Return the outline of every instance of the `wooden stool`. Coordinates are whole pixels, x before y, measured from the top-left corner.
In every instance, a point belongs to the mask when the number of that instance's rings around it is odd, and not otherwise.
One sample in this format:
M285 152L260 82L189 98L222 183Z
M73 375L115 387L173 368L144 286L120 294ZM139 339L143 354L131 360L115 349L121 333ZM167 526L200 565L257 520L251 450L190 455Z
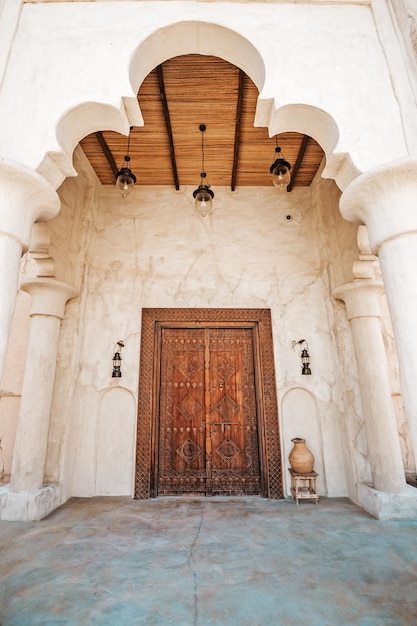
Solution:
M299 503L299 499L314 499L316 504L318 504L319 498L317 490L317 479L318 475L315 471L305 474L295 472L292 468L287 468L291 476L291 491L293 498L295 498L297 506Z

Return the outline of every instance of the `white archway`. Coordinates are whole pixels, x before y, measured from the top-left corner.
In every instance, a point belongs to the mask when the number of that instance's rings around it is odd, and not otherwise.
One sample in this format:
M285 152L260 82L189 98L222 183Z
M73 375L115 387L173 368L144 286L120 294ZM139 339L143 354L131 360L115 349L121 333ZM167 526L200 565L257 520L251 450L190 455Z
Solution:
M328 112L306 103L293 103L275 109L270 99L262 99L262 89L266 79L266 67L260 51L246 38L235 31L213 23L192 21L183 21L156 30L141 43L132 54L128 70L129 78L133 93L137 94L141 84L151 70L164 61L174 57L186 54L212 55L221 58L242 69L253 81L260 93L254 125L268 127L270 136L280 133L290 131L306 134L315 139L323 149L329 162L338 143L339 131L336 122ZM127 135L131 126L143 126L144 123L136 97L122 95L120 110L109 103L86 102L68 110L60 119L57 129L57 140L67 158L72 160L72 154L78 142L87 134L100 130L111 130ZM57 154L49 154L44 160L45 170L50 156L56 162L60 159ZM348 182L358 174L358 170L352 167ZM333 172L330 167L326 177L333 178ZM74 169L70 175L77 175Z

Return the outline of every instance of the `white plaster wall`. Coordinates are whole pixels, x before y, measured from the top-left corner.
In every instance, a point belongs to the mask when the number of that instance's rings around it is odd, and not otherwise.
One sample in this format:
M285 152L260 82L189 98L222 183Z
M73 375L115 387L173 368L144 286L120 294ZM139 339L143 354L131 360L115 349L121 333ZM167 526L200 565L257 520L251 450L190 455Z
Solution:
M415 0L392 0L391 4L393 12L398 22L398 26L403 36L405 50L409 57L410 64L414 69L414 73L416 73L417 67L417 5ZM414 83L417 87L417 76L414 76Z
M77 449L74 445L68 450L68 441L77 441L77 402L83 403L83 395L78 383L78 375L83 366L83 353L82 349L85 333L89 333L89 326L85 323L84 308L84 299L88 281L90 241L93 235L90 216L97 202L96 198L100 193L99 183L80 148L74 153L74 163L79 172L78 178L68 178L59 191L61 202L61 211L55 219L50 221L51 241L49 252L54 261L57 278L77 288L81 295L67 304L64 317L61 326L54 391L51 413L45 476L46 482L59 482L63 484L63 500L71 495L71 480L76 462ZM98 404L96 400L91 411L96 415ZM85 405L83 411L89 409Z
M399 87L391 81L387 61L390 56L391 32L381 41L370 6L354 3L257 3L172 1L168 2L111 2L28 3L23 5L0 94L0 118L3 122L0 153L39 169L54 183L72 172L71 151L81 137L91 131L109 128L127 132L129 123L140 119L132 104L141 80L154 65L175 54L191 52L220 55L244 68L254 70L264 106L259 110L258 123L270 126L270 131L298 130L315 136L326 131L303 117L287 111L274 116L275 108L303 104L325 111L335 120L341 134L334 150L342 155L348 151L359 171L415 151L417 130L409 125L405 133L401 109L408 111L409 95L398 96ZM185 20L191 24L186 37L178 36L173 25ZM407 80L404 62L395 66L395 74ZM213 25L210 36L205 36L198 22ZM253 57L256 49L265 64L265 80L262 68ZM328 173L333 176L342 159L338 158ZM63 116L68 116L65 124L57 131ZM53 159L42 162L47 151ZM231 35L233 31L241 34L242 40ZM104 104L99 111L92 103ZM154 41L146 40L157 31ZM277 64L277 48L281 62Z
M341 462L344 464L348 495L353 501L357 501L356 487L357 483L373 481L368 456L365 427L358 383L358 374L350 327L346 314L345 306L328 295L326 302L326 314L331 331L329 352L321 358L328 358L333 374L330 397L333 415L337 415L339 446L333 451L340 454ZM352 266L358 257L358 249L356 239L356 227L343 219L338 208L340 192L333 182L316 177L316 181L312 189L313 207L316 217L315 226L320 247L323 266L323 278L327 294L331 294L336 286L349 282L353 279ZM324 456L329 452L324 446Z
M77 149L73 165L82 174L77 180L66 180L59 192L64 204L60 215L52 223L52 253L59 278L81 289L81 298L69 304L62 328L48 447L47 480L63 481L67 495L94 495L96 473L103 470L96 454L100 391L108 386L115 340L124 338L123 384L137 398L141 308L145 306L258 306L272 309L278 390L281 399L288 390L302 385L314 396L323 439L323 460L329 495L355 494L355 483L370 479L354 356L343 305L330 299L331 288L351 279L351 263L356 259L355 228L342 219L337 209L337 189L321 181L310 190L299 190L278 199L275 189L216 190L216 214L203 221L192 211L191 190L141 189L141 195L122 204L113 188L102 190ZM14 158L39 169L55 182L72 173L71 152L77 140L90 131L111 128L122 131L138 113L131 106L141 79L157 63L177 52L219 53L245 69L256 67L262 102L257 121L270 126L271 132L305 129L297 116L281 114L285 106L300 103L326 110L337 123L340 133L335 152L349 152L359 170L410 153L416 155L415 105L408 65L399 55L400 35L386 16L388 3L320 3L150 2L36 3L4 2L0 3L0 157ZM198 37L177 38L173 24L185 17L195 26L199 21L214 25L212 38ZM7 465L10 461L19 392L0 402L0 415L7 413ZM292 339L308 338L312 360L313 377L301 377L299 356L291 347ZM393 364L393 388L406 467L412 466ZM217 26L239 32L254 45L237 49ZM412 3L404 2L409 25L408 51L414 44L415 17ZM71 137L56 131L66 114ZM383 328L389 355L394 354L388 326ZM46 150L51 151L56 168L43 162ZM250 57L258 49L266 72ZM24 338L22 334L21 359L14 359L23 373ZM141 43L158 30L152 44L141 48ZM99 116L93 102L105 103ZM77 116L70 109L86 103ZM275 63L278 44L283 63ZM124 482L128 469L121 469Z
M344 418L334 399L338 379L332 359L332 329L327 310L328 293L316 230L317 217L312 209L310 189L297 188L290 194L280 194L273 188L243 188L233 193L223 188L215 189L215 211L211 217L201 218L194 211L191 187L178 192L164 187L137 187L132 197L122 200L114 187L103 188L100 201L93 200L98 190L89 174L81 176L84 194L70 178L59 190L64 200L62 212L50 225L58 243L53 254L56 264L69 282L82 291L79 300L69 304L62 328L47 462L48 474L56 479L60 471L67 495L90 496L96 493L98 472L100 488L106 483L107 493L120 493L120 484L132 484L132 471L120 458L120 445L110 446L105 462L99 460L100 441L111 442L112 419L100 420L101 390L119 384L111 379L113 347L119 339L124 339L121 385L137 399L138 393L141 311L142 307L271 307L279 400L293 387L305 388L315 399L318 414L310 419L319 420L322 431L323 461L329 495L347 495L347 487L340 432L344 427ZM312 362L313 376L302 376L300 355L291 346L292 340L308 339ZM125 459L130 458L136 428L129 426L130 438L124 439ZM114 425L123 419L122 410L114 403ZM113 463L119 467L117 482L112 473ZM356 228L345 221L347 232ZM330 194L330 208L335 198Z
M94 491L96 495L111 495L115 493L122 495L132 495L133 486L135 448L136 402L132 394L127 390L117 386L113 386L104 392L101 399L96 439L97 443L95 456L96 462L95 484Z
M0 0L0 85L1 87L3 77L6 70L9 55L16 31L21 10L23 4L21 0L9 1L11 0Z
M338 207L339 191L333 182L318 178L310 189L297 188L290 194L280 194L273 188L244 188L232 193L226 189L216 189L214 215L201 219L193 209L192 189L138 188L123 202L113 187L101 187L80 148L74 157L80 176L68 179L60 189L62 208L59 216L50 222L51 238L50 254L57 269L57 277L80 289L81 297L69 303L62 323L48 445L46 481L64 483L63 497L125 492L133 482L132 448L135 440L135 418L127 418L123 403L111 402L112 412L103 415L101 401L103 389L123 387L135 406L138 393L141 311L142 307L268 307L272 312L285 483L289 441L292 436L312 437L322 476L322 492L356 498L355 483L371 480L361 408L354 352L344 306L329 296L334 287L352 279L352 264L357 258L356 227L342 219ZM301 411L285 410L284 398L293 389L301 389L301 398L311 398L315 408ZM302 376L299 349L292 348L292 340L308 339L313 376ZM111 380L113 347L120 338L124 340L122 380ZM113 426L126 421L122 441L113 436Z

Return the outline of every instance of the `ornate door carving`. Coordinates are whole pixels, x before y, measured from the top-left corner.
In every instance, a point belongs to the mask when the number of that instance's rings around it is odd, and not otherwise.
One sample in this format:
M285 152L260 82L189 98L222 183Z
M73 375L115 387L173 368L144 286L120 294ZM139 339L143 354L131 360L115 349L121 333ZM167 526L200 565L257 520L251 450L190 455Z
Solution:
M194 494L217 495L252 495L261 493L260 464L254 359L253 332L252 328L161 328L161 366L160 370L157 469L157 494L164 495Z
M205 348L205 329L177 329L163 328L161 340L161 370L159 400L158 438L159 442L157 453L157 491L159 495L194 493L205 494L206 473L205 464L205 408L204 404Z
M142 328L136 453L135 498L145 498L166 494L259 494L271 498L283 498L283 492L271 317L269 309L167 309L142 309Z

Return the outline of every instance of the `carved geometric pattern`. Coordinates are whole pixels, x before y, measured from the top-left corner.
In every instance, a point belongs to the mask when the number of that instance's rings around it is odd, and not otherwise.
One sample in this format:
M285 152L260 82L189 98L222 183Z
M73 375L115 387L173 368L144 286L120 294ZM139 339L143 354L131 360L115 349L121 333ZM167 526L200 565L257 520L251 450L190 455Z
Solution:
M191 380L199 370L200 366L199 362L195 359L192 354L187 354L185 359L178 368L185 378Z
M252 327L258 342L258 351L262 371L258 371L262 394L261 419L263 424L265 456L263 474L266 478L262 486L262 495L272 499L284 498L283 489L275 372L273 348L271 315L269 309L156 309L142 309L142 324L140 366L140 378L138 402L137 439L136 459L135 498L145 499L155 495L154 460L154 443L152 433L156 431L154 425L156 408L153 403L157 384L154 375L154 368L159 356L155 351L155 338L160 336L161 324L178 323L189 324L190 320L197 322L199 327L210 326L210 322L231 324L242 327Z
M236 368L235 364L231 360L231 359L225 356L217 363L216 368L219 374L226 380L236 373Z
M234 442L229 439L225 439L221 444L215 451L227 464L230 464L233 459L241 452Z
M182 445L176 450L177 454L189 465L201 452L201 448L194 442L189 438L184 441Z
M191 421L201 408L201 404L198 402L191 396L188 394L177 406L178 411L183 415L186 420Z
M234 415L240 411L240 407L230 396L226 395L221 398L221 399L214 407L219 414L227 421L233 418Z

